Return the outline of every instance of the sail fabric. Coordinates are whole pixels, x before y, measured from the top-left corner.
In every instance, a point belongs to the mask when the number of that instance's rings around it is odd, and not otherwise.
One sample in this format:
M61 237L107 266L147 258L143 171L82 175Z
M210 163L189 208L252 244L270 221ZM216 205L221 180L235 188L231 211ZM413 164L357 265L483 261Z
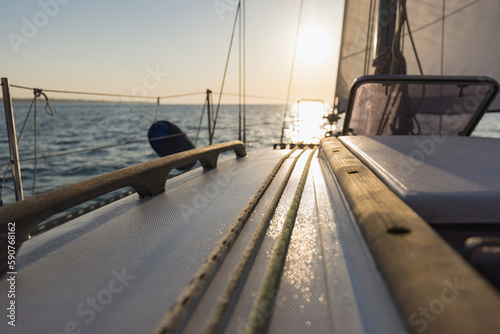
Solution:
M407 9L408 19L418 55L425 75L460 75L491 76L500 82L500 2L496 0L407 0ZM364 64L373 59L373 39L367 41L369 25L370 0L346 0L343 32L336 93L339 103L339 111L344 111L350 87L354 79L366 74L373 74L373 69L370 64L368 72ZM402 43L407 66L407 74L420 74L408 31L405 26L404 37ZM490 110L500 110L500 98L498 97L490 106ZM378 1L373 1L375 10L378 11ZM364 59L368 53L370 59ZM377 20L378 14L373 16ZM376 30L377 22L373 28Z
M443 40L443 1L429 0L407 1L407 10L411 28L419 57L421 61L424 74L429 75L470 75L491 76L500 82L500 2L496 0L444 0L444 44ZM408 74L419 74L415 57L410 42L408 34L405 34L404 51L407 62ZM498 97L489 108L491 109L500 109L500 100ZM442 56L442 45L444 45L444 51Z
M373 14L373 9L370 13L370 5L374 6L377 1L371 0L352 0L345 2L344 13L344 19L340 52L339 64L336 89L336 96L338 99L338 110L343 112L346 106L350 88L355 78L365 74L365 66L367 59L367 53L373 48L370 39L370 14ZM373 55L368 55L369 60Z

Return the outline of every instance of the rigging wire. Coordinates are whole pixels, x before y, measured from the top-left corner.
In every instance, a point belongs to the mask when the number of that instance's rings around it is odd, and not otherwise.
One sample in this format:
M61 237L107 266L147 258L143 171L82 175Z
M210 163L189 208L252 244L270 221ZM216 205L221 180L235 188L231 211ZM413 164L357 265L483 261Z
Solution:
M242 141L242 95L241 97L242 89L242 35L242 14L241 16L242 11L240 11L239 14L239 46L238 69L238 80L239 80L238 84L239 96L238 94L239 109L239 113L238 122L239 126L238 131L238 140Z
M479 3L481 0L475 0L461 7L456 10L449 13L441 18L438 19L430 22L413 30L414 34L415 33L428 27L440 22L441 20L446 19L447 19L452 16L457 14L462 11L474 5Z
M219 95L218 103L215 115L213 122L212 132L211 137L213 138L215 131L219 112L221 103L221 100L223 92L226 76L230 58L235 32L241 5L241 0L238 4L235 17L232 34L229 47L228 55L226 61L226 63L221 86L221 92Z
M290 74L288 86L286 102L284 108L284 112L282 128L281 133L280 140L281 144L283 141L284 133L286 122L287 111L288 107L289 99L291 88L293 76L294 67L298 40L300 29L300 24L302 15L303 7L304 0L301 0L299 12L298 21L295 39L294 46L294 48L292 56L292 61Z
M416 46L413 38L412 31L410 27L409 19L407 13L406 5L406 1L405 0L402 4L402 10L406 19L406 25L412 46L419 70L421 75L424 75L422 67Z
M401 37L402 27L404 26L406 19L406 13L403 9L406 5L406 0L401 0L400 5L400 14L398 20L398 26L394 35L393 38L391 50L391 59L390 74L406 74L407 72L406 62L404 57L401 51Z
M240 0L238 4L227 60L220 92L216 115L213 122L212 139L214 134L221 102L221 99L228 67L234 36L236 25L239 17L240 23L240 68L240 77L240 90L238 94L241 108L241 98L243 98L243 111L240 110L240 124L239 129L241 138L246 142L246 97L260 98L265 99L283 100L282 98L250 95L246 95L246 39L245 37L246 31L244 7L245 9L245 1ZM32 108L34 105L34 118L35 130L34 128L35 152L34 157L20 160L21 162L26 161L35 160L35 166L33 190L33 195L35 190L35 182L38 159L47 158L91 151L119 146L161 138L175 137L177 135L172 135L144 140L130 141L123 143L102 146L102 147L52 154L39 157L37 150L36 111L37 104L36 98L42 95L46 98L45 110L50 115L54 114L47 97L40 89L17 85L10 85L11 87L28 90L34 90L35 96L29 111L19 135L20 139ZM72 94L101 96L137 98L148 99L156 99L155 124L157 121L160 102L161 99L197 95L205 93L200 92L163 96L158 97L129 95L125 94L102 93L73 91L50 89L45 89L44 91L53 93ZM299 30L303 4L302 0L300 9L299 24L297 30L297 35ZM7 162L7 168L5 175L10 168L11 162ZM293 59L292 66L292 73L290 77L289 91L293 72ZM201 122L198 128L197 139L201 128ZM241 91L241 83L243 83L243 95ZM289 92L286 100L288 106L289 96ZM1 187L3 191L4 176ZM241 118L243 118L243 126L241 126ZM230 93L225 93L228 95L237 95ZM204 113L203 109L202 118Z
M441 59L440 73L442 77L444 74L444 60L445 48L444 50L445 44L445 18L446 2L447 1L443 0L442 7L442 15L441 36ZM443 108L443 87L444 86L440 85L440 100L439 98L440 110L444 109ZM443 116L441 113L439 116L439 134L441 137L442 133L442 128Z
M405 33L406 35L405 30L406 26L404 26L402 27L401 42L401 50L403 54L404 57L405 43Z
M8 167L5 170L2 180L2 182L0 185L0 206L3 205L3 200L2 202L3 194L3 190L4 188L11 189L13 189L4 185L7 177L8 172L10 169L12 162L10 161L7 163L4 164ZM16 191L13 188L14 192Z
M243 143L246 144L246 7L245 0L242 0L242 4L243 38L243 91Z
M33 185L32 183L32 196L35 195L36 178L37 174L38 161L37 142L37 97L39 96L35 92L34 105L34 155L35 159L34 160Z
M444 19L446 19L454 15L455 15L473 5L477 4L478 2L482 0L476 0L464 6L463 6L452 12L451 12L444 16ZM440 22L443 18L438 18L440 19L435 20L417 28L413 30L413 34L421 30L428 28L428 27ZM366 50L359 50L361 51L356 51L354 52L341 57L340 59L343 60L357 56L366 52Z
M370 5L368 17L368 25L366 41L365 52L365 59L364 66L363 75L367 75L369 70L370 60L369 62L370 53L369 55L371 38L370 36L372 31L372 20L374 20L374 10L373 12L374 4L374 0L370 0Z
M441 43L441 75L445 74L444 73L444 55L445 49L444 51L445 37L445 5L446 1L444 0L443 0L442 9L442 16Z
M396 85L391 85L391 91L388 96L380 122L377 131L377 135L381 135L389 122L392 110L396 110L396 113L390 125L393 134L416 134L420 133L420 126L419 122L415 116L419 107L415 107L408 95L408 87L403 85L396 88ZM386 66L389 62L391 63L390 74L406 74L406 62L401 49L401 41L404 40L402 33L406 22L408 25L408 20L406 8L406 0L402 0L399 4L399 13L398 26L394 35L392 43L390 56L388 56L387 48L384 52L384 57L378 57L379 63L377 67L382 68ZM418 56L414 43L412 43L417 60ZM418 129L416 133L412 132L415 124ZM400 102L397 108L395 106L400 96ZM424 85L422 94L425 95L425 85ZM406 105L406 108L401 108L402 103ZM421 73L422 71L419 60L418 62ZM408 28L410 36L412 31ZM392 98L392 106L389 105Z

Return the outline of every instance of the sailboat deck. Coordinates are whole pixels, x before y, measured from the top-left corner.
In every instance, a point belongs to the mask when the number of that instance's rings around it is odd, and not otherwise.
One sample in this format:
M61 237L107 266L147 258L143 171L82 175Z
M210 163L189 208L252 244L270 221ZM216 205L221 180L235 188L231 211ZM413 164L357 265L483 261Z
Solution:
M443 289L444 279L452 280L459 275L460 281L469 284L463 298L447 308L447 313L429 327L429 333L442 333L449 320L468 312L467 303L474 304L486 294L485 304L469 316L477 320L472 326L484 325L484 329L499 320L488 316L500 308L496 293L475 274L470 274L464 261L441 266L439 260L448 261L451 248L440 244L437 236L429 238L430 229L411 209L398 208L394 214L372 207L369 215L358 214L367 210L352 200L353 192L345 186L346 179L341 174L366 181L376 177L356 158L347 157L348 149L334 138L323 141L319 152L311 149L254 151L244 158L223 160L216 169L207 170L197 169L168 181L165 193L147 199L132 195L26 241L18 253L17 302L21 307L14 333L81 331L85 333L149 333L154 331L208 257L278 161L290 153L255 208L216 272L186 312L179 326L186 333L202 332L243 253L295 159L298 159L254 260L244 276L244 285L239 287L219 332L238 333L254 325L249 318L275 247L309 157L313 155L305 183L272 310L262 316L271 320L267 329L272 333L400 333L407 330L409 316L431 296ZM400 234L400 230L391 230L391 217L404 226L408 223L412 233ZM434 250L440 252L426 262L421 259ZM385 185L366 183L365 191ZM2 280L0 288L7 289L7 280ZM398 221L400 215L409 212L410 216ZM432 273L424 273L425 268L434 268ZM7 324L2 321L0 328L5 331ZM462 325L458 323L451 327L454 331ZM420 288L427 278L425 289ZM488 320L476 318L480 314ZM363 201L368 197L360 193Z
M226 160L217 168L204 173L201 168L168 181L166 193L150 198L142 198L132 195L31 239L24 244L18 254L17 301L23 308L18 317L15 332L59 332L69 328L79 328L85 333L126 332L130 333L151 332L158 323L276 163L288 150L255 151L247 158ZM271 332L302 332L312 330L316 332L364 332L393 331L404 328L388 292L355 225L343 226L344 236L352 245L345 250L336 216L352 220L346 208L331 209L330 197L316 156L308 177L291 241L270 327ZM280 202L243 289L226 328L227 332L240 332L245 325L268 262L307 158L313 150L307 149L299 160ZM290 165L300 149L288 158L255 210L188 322L186 332L200 332L220 293Z

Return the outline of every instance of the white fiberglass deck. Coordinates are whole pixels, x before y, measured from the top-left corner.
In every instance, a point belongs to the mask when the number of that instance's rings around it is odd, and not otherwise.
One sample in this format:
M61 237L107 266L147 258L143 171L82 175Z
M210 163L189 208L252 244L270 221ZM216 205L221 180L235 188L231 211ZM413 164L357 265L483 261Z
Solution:
M17 333L110 333L148 333L152 331L277 162L287 151L268 150L251 152L248 157L240 159L230 158L220 163L218 168L210 171L195 170L168 181L166 193L150 198L141 199L136 195L132 195L38 236L26 242L19 250L16 301L18 308L16 327L9 327L5 321L0 322L0 332ZM273 333L332 333L400 333L404 326L357 228L335 180L315 156L305 187L269 329ZM281 200L248 278L225 329L227 333L240 333L245 325L272 250L308 156L313 151L307 150L299 160ZM185 333L200 333L217 297L254 231L297 151L285 163L252 215L185 327ZM4 278L0 283L0 292L8 288ZM2 297L2 309L7 307Z
M423 218L430 223L500 223L500 139L496 138L463 137L453 136L379 136L375 137L354 136L339 138L349 149L355 155L362 161L388 186Z

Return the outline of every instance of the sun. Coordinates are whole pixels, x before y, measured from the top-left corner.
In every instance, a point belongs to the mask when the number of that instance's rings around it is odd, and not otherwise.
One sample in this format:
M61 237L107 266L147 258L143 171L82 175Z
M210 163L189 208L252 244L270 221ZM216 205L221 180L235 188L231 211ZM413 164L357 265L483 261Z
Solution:
M325 31L320 28L316 26L313 26L308 28L301 32L298 39L297 54L300 59L307 62L312 63L317 62L325 58L329 51L330 47L329 38Z

